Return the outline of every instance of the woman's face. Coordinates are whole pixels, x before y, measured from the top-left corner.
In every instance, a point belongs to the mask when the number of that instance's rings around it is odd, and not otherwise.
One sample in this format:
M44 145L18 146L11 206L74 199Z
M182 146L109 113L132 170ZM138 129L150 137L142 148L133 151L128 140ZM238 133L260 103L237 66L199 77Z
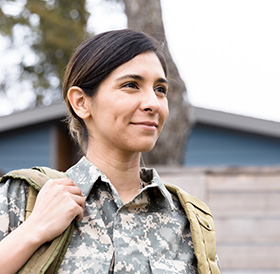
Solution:
M166 78L163 69L159 60L155 53L150 52L146 52L139 55L115 69L101 84L96 95L90 99L90 117L85 121L89 134L89 150L92 143L104 146L110 150L120 150L128 152L139 152L152 150L161 132L168 115L168 102L166 96L168 87Z

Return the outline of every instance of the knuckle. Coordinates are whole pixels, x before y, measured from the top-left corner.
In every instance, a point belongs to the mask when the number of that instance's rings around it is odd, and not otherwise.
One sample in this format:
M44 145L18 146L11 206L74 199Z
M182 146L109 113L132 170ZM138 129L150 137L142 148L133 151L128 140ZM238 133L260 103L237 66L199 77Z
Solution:
M79 215L80 207L74 202L73 202L69 209L70 214L74 216L76 216L78 213Z
M82 192L80 188L78 187L77 186L77 191L78 195L81 195L82 197Z
M54 180L52 179L48 180L45 184L44 187L51 187L49 186L53 185Z
M73 179L68 178L64 178L66 179L62 179L66 182L64 183L74 184L72 180Z

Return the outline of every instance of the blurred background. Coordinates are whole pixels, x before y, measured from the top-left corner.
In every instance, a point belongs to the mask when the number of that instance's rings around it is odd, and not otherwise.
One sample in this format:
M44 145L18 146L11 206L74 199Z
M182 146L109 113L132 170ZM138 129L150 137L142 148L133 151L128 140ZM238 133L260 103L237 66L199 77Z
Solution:
M61 96L61 82L66 64L75 48L88 36L109 30L129 27L144 31L155 38L166 54L170 87L169 96L170 116L156 147L151 153L144 155L146 164L156 166L165 182L177 184L209 205L215 218L218 252L224 273L280 273L280 115L280 50L280 2L276 0L218 0L208 1L172 0L129 0L0 0L0 174L15 169L41 165L65 170L78 160L81 155L77 146L70 138L64 121L66 112Z

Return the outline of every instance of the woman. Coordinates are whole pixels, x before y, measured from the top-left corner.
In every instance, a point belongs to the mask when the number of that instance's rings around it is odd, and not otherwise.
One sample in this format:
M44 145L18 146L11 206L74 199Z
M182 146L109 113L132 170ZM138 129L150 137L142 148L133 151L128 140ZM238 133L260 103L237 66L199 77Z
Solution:
M27 220L23 223L26 204L27 187L25 183L17 180L8 180L1 188L0 201L1 219L0 238L4 238L0 244L0 268L3 273L15 273L43 243L53 240L67 228L73 219L78 220L72 239L57 273L198 273L197 255L194 250L189 222L182 206L177 197L166 189L155 170L143 169L139 173L141 153L153 149L168 116L168 103L167 98L168 84L164 59L152 40L144 34L130 30L118 30L100 34L87 40L76 50L67 67L64 79L63 92L64 98L69 110L68 122L71 133L83 150L86 156L66 172L70 178L51 180L39 192L33 212Z

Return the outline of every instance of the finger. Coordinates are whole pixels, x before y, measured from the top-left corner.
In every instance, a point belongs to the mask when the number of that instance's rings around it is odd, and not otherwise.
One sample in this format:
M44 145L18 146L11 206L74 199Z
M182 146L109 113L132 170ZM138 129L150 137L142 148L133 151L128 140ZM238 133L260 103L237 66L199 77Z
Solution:
M76 203L77 204L84 210L85 206L85 199L86 201L85 197L78 195L72 195L71 197Z
M71 186L78 186L69 178L63 178L59 179L51 179L47 181L46 185L56 185Z
M53 187L57 186L62 187L61 191L67 191L74 194L82 195L82 193L80 189L70 178L65 178L67 179L53 179L49 180L46 184L47 186L45 187Z
M59 179L52 180L54 181L58 184L60 185L71 186L77 186L76 183L69 178L63 178Z
M82 196L82 192L80 188L77 186L65 186L63 190L64 191L66 191L70 193L70 194L79 195L77 196Z
M81 211L76 217L76 221L79 222L81 221L84 215L84 211Z
M74 201L76 202L77 206L75 210L75 217L78 223L83 217L84 215L85 202L85 198L80 196L74 195L72 196Z

